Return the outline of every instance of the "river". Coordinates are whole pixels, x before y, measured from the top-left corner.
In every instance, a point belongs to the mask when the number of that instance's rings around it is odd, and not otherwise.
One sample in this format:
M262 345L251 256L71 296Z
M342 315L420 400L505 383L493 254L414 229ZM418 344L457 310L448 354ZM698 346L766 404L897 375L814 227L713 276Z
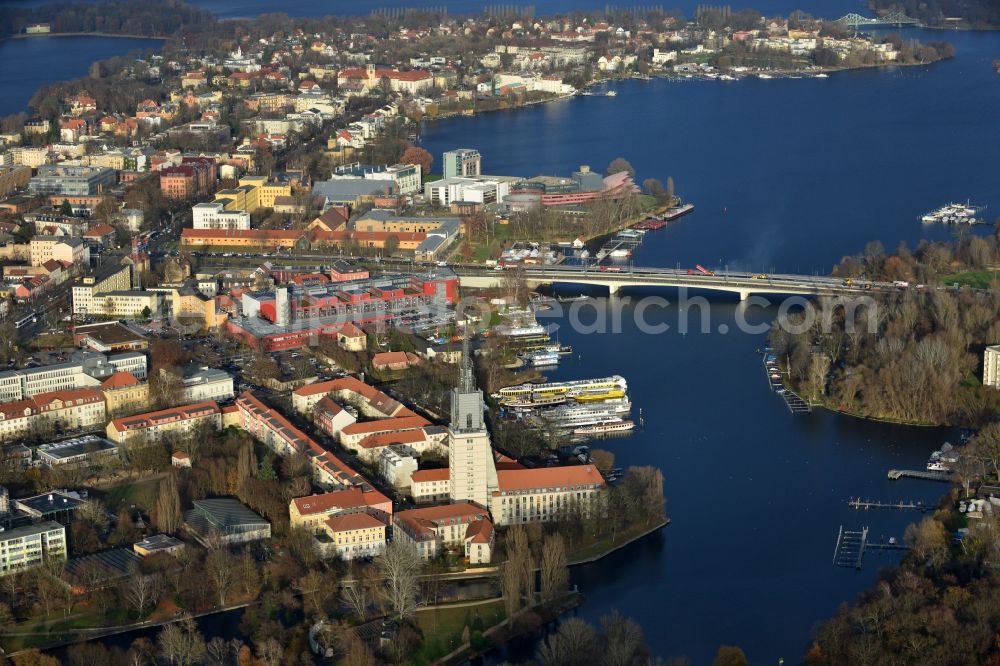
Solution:
M720 644L742 645L753 663L798 662L817 623L872 584L890 556L871 555L861 572L831 566L838 529L871 528L874 538L898 536L918 514L857 513L845 505L850 497L935 502L946 486L922 481L888 481L888 468L922 468L930 452L955 433L867 422L824 412L794 416L767 386L758 349L764 336L736 333L734 299L706 294L712 306L709 333L678 333L679 306L648 309L646 318L672 325L665 335L644 335L633 323L634 300L654 293L676 302L674 291L622 290L615 302L624 305L622 333L590 334L574 331L564 315L545 322L559 324L559 342L573 345L575 354L551 375L557 380L619 373L627 378L634 404L643 409L645 428L626 439L613 439L601 444L616 454L618 465L655 465L664 471L670 526L660 534L574 573L587 599L579 613L592 621L614 608L640 622L655 654L709 663ZM679 193L697 205L696 212L647 237L632 259L638 265L690 267L698 263L751 270L826 273L841 256L858 252L873 238L892 250L898 243L950 237L953 229L920 225L919 214L952 200L969 198L996 211L1000 194L994 166L1000 158L1000 135L992 109L1000 108L1000 81L989 65L1000 52L1000 34L919 32L921 39L947 39L956 45L957 58L927 67L843 72L824 79L683 83L631 81L614 85L618 97L581 97L525 109L427 123L421 142L439 161L442 150L472 146L482 151L485 173L524 175L565 174L584 162L600 170L618 155L631 160L640 178L674 176ZM775 307L749 312L750 320L771 321Z

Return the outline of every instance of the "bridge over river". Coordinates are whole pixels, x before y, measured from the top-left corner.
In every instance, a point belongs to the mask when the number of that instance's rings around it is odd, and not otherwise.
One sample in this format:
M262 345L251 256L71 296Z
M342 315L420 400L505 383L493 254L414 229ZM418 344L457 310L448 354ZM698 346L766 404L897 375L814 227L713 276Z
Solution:
M790 274L763 274L726 271L711 273L690 272L682 269L640 267L547 266L523 268L524 277L529 287L544 285L582 285L606 287L612 295L626 287L658 287L698 289L734 293L744 300L753 294L770 294L816 296L855 296L876 292L894 292L900 290L901 285L888 282L846 281L841 278ZM472 288L501 288L505 280L505 270L460 265L451 267L459 275L462 286Z

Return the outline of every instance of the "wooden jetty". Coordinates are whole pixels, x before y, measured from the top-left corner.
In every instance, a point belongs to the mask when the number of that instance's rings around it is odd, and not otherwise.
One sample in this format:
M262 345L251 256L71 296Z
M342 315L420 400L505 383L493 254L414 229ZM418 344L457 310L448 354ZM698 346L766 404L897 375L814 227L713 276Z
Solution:
M848 501L848 505L856 510L883 509L906 510L913 510L925 512L933 508L921 502L905 502L901 501L893 503L877 501L863 500L859 497L857 498L852 498Z
M902 469L890 469L887 477L891 480L898 480L902 478L911 478L935 481L948 482L952 481L952 472L938 471L908 470Z
M839 529L833 560L833 565L848 568L862 569L864 555L867 550L908 550L909 546L897 543L872 543L868 541L869 527L864 527L859 531L845 530L842 524Z

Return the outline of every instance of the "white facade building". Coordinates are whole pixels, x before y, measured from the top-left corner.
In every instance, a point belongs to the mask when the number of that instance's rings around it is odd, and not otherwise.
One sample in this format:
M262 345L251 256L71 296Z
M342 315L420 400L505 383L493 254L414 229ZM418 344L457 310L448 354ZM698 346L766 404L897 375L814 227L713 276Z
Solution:
M984 357L983 385L992 388L1000 388L1000 345L992 345L985 348Z
M0 577L5 575L40 565L48 558L66 559L67 550L64 526L54 521L48 521L37 524L0 531Z
M193 229L211 229L244 230L250 229L250 214L242 211L226 211L222 203L214 202L203 202L192 207Z

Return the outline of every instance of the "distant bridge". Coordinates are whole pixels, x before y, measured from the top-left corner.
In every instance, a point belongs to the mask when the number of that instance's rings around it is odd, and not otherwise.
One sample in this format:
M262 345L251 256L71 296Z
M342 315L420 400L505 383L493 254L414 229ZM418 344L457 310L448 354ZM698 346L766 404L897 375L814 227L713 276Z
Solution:
M625 287L682 287L736 293L743 301L753 294L771 294L817 296L835 296L858 295L875 292L899 292L899 286L886 282L848 282L840 278L786 274L771 275L728 271L706 274L679 269L634 267L548 266L524 268L524 277L529 287L547 284L569 284L607 287L612 295ZM503 285L505 272L501 270L458 265L451 268L459 275L461 286L473 288L497 288Z
M856 13L850 13L840 18L837 22L855 28L865 26L901 26L906 25L919 26L920 22L916 19L909 17L899 10L880 17L873 18L862 16Z

